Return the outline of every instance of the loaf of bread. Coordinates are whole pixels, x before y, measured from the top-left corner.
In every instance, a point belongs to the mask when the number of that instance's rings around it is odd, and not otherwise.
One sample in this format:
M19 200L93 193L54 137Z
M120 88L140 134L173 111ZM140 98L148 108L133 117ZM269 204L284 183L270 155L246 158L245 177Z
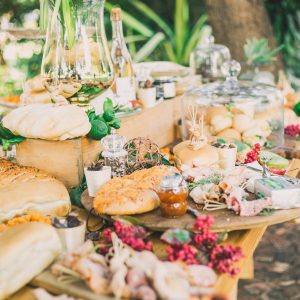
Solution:
M162 166L156 166L149 169L136 171L130 175L125 176L121 178L117 177L102 186L96 194L93 204L95 211L100 214L117 215L138 214L150 211L158 207L160 202L156 191L159 186L161 179L165 176L178 172L178 170L172 167Z
M51 140L64 140L84 136L90 131L91 127L88 117L84 110L76 106L70 105L40 104L32 104L18 108L12 111L3 118L3 126L11 130L14 134L29 138Z
M20 224L14 227L9 228L2 233L0 233L0 300L5 299L10 295L18 290L28 283L37 275L43 271L46 267L50 265L53 261L60 253L62 249L61 243L55 229L50 225L37 222L29 223Z
M0 223L21 214L38 212L45 215L58 216L65 216L70 212L71 206L69 195L65 186L59 181L45 173L35 168L20 166L4 159L0 159Z

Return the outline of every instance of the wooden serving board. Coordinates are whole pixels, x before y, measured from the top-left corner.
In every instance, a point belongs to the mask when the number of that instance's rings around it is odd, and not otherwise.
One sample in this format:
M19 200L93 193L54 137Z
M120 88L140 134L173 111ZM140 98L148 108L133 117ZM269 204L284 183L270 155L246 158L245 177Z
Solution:
M266 216L242 217L229 210L225 209L213 211L204 211L200 209L190 200L189 205L193 208L199 209L199 213L212 215L215 219L215 222L211 229L216 232L225 232L249 229L277 224L296 219L300 217L300 208L285 210L276 210L272 215ZM195 217L188 213L181 217L172 219L162 217L160 210L156 208L156 210L143 214L133 216L142 223L146 227L154 231L164 231L170 228L180 228L193 229L193 225ZM88 210L92 209L93 198L89 196L87 190L82 194L81 201L84 207Z

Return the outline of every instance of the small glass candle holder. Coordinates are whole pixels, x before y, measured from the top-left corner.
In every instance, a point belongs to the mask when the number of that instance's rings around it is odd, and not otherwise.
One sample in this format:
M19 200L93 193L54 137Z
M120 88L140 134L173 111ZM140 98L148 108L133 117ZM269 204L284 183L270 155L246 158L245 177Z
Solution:
M111 171L112 177L121 177L125 175L126 175L126 162L128 153L127 151L123 149L126 140L123 136L116 134L116 130L112 130L111 134L103 138L101 142L104 148L104 152L103 150L102 155L104 157L105 165L111 167Z

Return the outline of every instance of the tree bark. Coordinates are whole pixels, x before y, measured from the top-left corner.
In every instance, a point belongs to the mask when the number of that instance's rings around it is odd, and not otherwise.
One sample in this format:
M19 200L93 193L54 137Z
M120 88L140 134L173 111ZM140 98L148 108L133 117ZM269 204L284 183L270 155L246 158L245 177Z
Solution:
M265 8L263 0L205 0L209 21L213 29L213 33L217 42L226 45L231 51L232 58L241 62L245 61L243 46L248 38L267 38L269 41L269 46L272 48L276 47L276 42L274 36L273 29L267 12ZM268 65L267 69L277 75L279 70L283 69L282 57L278 55L276 63Z

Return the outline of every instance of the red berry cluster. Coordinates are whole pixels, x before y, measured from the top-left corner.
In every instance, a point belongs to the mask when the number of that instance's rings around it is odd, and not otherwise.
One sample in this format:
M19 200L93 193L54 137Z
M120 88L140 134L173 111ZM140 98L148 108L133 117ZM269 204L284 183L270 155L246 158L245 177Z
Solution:
M198 253L197 249L193 246L186 243L182 243L182 244L172 246L167 248L166 251L168 255L168 260L172 262L177 261L183 261L188 264L199 264L198 260L197 259L197 253Z
M153 246L151 241L146 241L148 235L144 228L138 226L126 225L120 221L116 221L115 223L114 221L114 228L112 229L110 228L106 229L102 232L102 236L104 240L108 243L111 243L111 235L114 231L115 232L119 239L125 244L126 244L132 248L137 251L141 251L146 250L152 251L152 246Z
M244 163L251 163L255 161L257 161L259 154L259 153L261 149L261 145L257 143L255 143L251 151L248 152L246 157Z
M289 125L285 127L284 132L287 135L291 137L300 137L300 124L297 124L293 125Z
M218 235L209 230L214 221L213 217L207 216L199 215L196 220L193 227L195 232L192 237L191 242L172 245L166 249L169 261L175 261L177 260L182 261L188 264L207 264L208 266L221 273L226 273L232 275L236 275L240 270L232 265L243 257L243 255L240 247L218 245Z
M233 276L237 274L240 270L238 267L233 267L232 265L243 257L242 250L240 247L236 247L229 245L217 245L211 250L208 266L221 273L227 273Z

